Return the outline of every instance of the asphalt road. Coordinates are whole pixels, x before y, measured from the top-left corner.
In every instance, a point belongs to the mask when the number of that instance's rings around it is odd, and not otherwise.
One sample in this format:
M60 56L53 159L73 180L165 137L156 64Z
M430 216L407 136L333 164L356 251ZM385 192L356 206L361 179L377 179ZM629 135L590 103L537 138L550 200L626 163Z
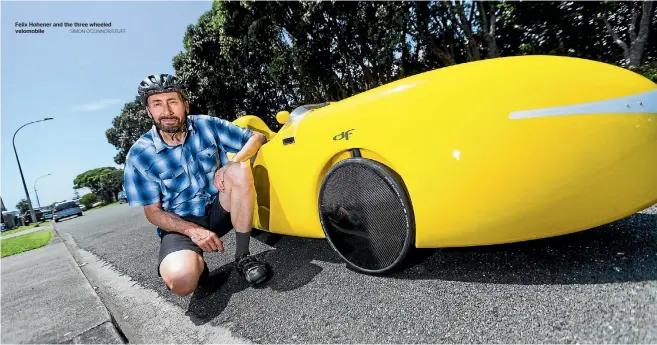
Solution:
M290 237L261 237L252 241L252 250L270 262L276 274L266 286L255 290L244 285L228 264L233 257L234 238L231 233L224 238L226 254L208 254L207 258L211 274L217 280L216 292L205 299L180 298L170 293L159 280L156 271L158 243L153 226L146 221L141 210L123 204L88 212L84 216L57 223L58 231L72 236L79 247L96 255L122 275L128 276L140 286L174 305L199 327L206 324L225 326L237 337L265 343L464 343L657 343L657 205L620 221L585 232L543 240L508 245L421 251L415 255L412 266L402 273L384 277L362 275L348 270L325 241Z

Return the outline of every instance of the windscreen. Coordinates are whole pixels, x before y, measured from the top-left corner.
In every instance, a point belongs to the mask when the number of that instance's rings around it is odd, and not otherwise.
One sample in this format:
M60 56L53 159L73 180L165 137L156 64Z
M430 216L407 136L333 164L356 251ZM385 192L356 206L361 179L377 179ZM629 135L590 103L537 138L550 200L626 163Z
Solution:
M78 206L77 205L75 202L71 201L72 202L68 202L61 204L60 204L55 207L55 211L58 211L74 207Z

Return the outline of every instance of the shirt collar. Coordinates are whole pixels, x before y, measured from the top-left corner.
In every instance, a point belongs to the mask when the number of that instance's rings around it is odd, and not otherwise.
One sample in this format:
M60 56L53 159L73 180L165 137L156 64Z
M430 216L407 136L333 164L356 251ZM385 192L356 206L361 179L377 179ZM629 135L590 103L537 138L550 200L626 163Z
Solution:
M162 139L155 125L153 125L151 129L151 133L156 151L158 153L167 148L171 148L171 146L165 143ZM188 134L188 135L192 132L194 131L193 121L191 121L188 116L186 119L186 123Z

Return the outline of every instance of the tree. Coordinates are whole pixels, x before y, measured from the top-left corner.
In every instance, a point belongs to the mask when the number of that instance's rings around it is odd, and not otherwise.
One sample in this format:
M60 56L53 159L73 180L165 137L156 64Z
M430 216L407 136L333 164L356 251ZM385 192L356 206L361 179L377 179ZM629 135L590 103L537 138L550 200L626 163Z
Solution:
M21 199L16 205L16 207L19 211L22 214L28 211L29 211L29 206L26 199Z
M79 203L83 204L86 208L87 209L91 209L93 204L97 201L97 196L93 193L90 193L86 194L80 198Z
M190 91L192 102L209 114L232 120L242 113L258 115L271 127L278 126L273 116L279 110L292 108L301 104L339 100L397 79L429 69L421 62L422 46L407 38L412 35L410 3L356 2L227 2L215 1L211 10L202 15L197 24L188 26L184 41L185 50L176 56L173 63L177 74Z
M504 4L505 29L498 31L498 40L502 41L499 46L507 45L511 48L505 55L537 54L573 56L619 65L633 69L644 63L657 58L656 35L648 35L649 31L654 31L657 26L657 18L654 14L654 3L649 1L643 2L625 2L566 1L562 2L509 2Z
M191 112L219 116L230 121L243 114L257 115L275 131L280 127L273 117L280 110L290 110L302 104L340 100L387 83L422 72L480 59L531 54L571 56L625 66L654 79L654 62L657 58L657 35L649 33L657 28L654 2L563 1L559 2L503 1L440 1L358 2L331 1L291 2L243 2L214 0L211 9L200 16L197 22L187 27L183 40L184 50L172 58L173 69L190 94ZM114 161L121 165L132 144L151 127L152 122L137 99L126 105L106 134L108 141L119 150Z
M606 28L614 43L618 45L622 50L624 59L623 64L630 69L636 69L643 62L645 48L651 25L654 20L653 14L654 10L654 5L653 1L617 2L609 4L610 9L605 8L599 15L600 20L604 22ZM613 16L617 23L623 28L627 27L627 33L623 39L613 27L609 20L609 10L613 11Z
M601 2L509 2L504 5L506 10L503 14L505 28L499 32L501 44L509 47L505 54L512 55L537 54L571 56L613 63L619 58L606 44L606 33L601 22L595 20L601 10Z
M132 145L144 134L150 129L153 123L147 114L145 108L137 97L134 101L125 104L120 115L114 118L112 124L113 126L106 131L106 135L108 142L116 147L119 151L114 158L115 163L120 164L124 164L128 152Z
M110 203L114 201L117 195L123 188L123 170L112 167L104 167L87 171L77 176L74 180L74 189L87 187L99 198L105 202Z
M248 3L215 1L211 10L202 15L197 24L188 26L184 41L185 51L174 57L173 62L176 74L189 91L191 104L197 106L199 110L209 115L218 116L231 121L241 114L252 114L263 118L269 126L277 126L274 116L277 111L290 106L282 85L269 71L284 68L285 64L279 60L286 58L285 50L276 45L276 33L261 6L252 5Z

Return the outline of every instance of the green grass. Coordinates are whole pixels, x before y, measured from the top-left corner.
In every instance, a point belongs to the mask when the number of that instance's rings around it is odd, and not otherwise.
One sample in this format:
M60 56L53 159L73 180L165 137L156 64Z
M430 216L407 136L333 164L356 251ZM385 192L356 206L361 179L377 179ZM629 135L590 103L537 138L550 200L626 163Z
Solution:
M89 209L87 209L86 211L82 211L85 212L95 210L110 206L114 205L118 205L118 201L116 201L111 203L99 206Z
M47 229L11 238L1 240L1 257L4 257L20 253L41 247L49 243L53 236L51 229Z
M23 231L33 229L40 226L46 226L50 225L50 221L42 221L44 222L37 223L36 227L34 224L33 224L22 226L19 227L8 231L2 232L0 236L5 237L3 236L9 235Z

